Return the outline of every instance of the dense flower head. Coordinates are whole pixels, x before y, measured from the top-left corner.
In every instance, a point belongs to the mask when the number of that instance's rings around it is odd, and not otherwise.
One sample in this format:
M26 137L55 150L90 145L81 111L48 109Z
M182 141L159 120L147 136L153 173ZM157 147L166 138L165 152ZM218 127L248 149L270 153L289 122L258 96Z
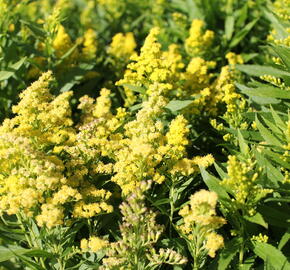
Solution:
M63 26L60 24L58 27L56 36L54 40L53 39L53 44L52 44L55 51L56 56L59 58L63 56L66 53L74 46L70 37ZM70 58L66 61L71 62L73 61L78 57L76 49L70 56Z
M261 187L258 183L259 175L259 169L255 170L256 166L256 162L251 159L246 160L242 161L237 158L237 156L229 156L227 169L228 173L228 177L222 181L222 185L223 185L231 189L234 197L233 202L236 202L236 207L244 209L250 214L253 214L255 211L255 206L260 199L264 197L268 194L274 190L269 189L265 189Z
M9 129L15 134L27 137L34 137L35 141L43 145L48 144L60 144L62 143L69 144L73 142L75 133L71 127L73 123L71 116L71 110L69 101L72 95L72 92L66 92L56 97L51 94L49 88L50 84L53 80L51 71L42 75L39 80L34 83L19 95L21 99L17 106L13 106L13 111L16 115L13 119L4 121L2 128L4 130L10 125Z
M95 30L94 30L91 28L90 28L84 33L83 42L82 54L85 60L91 60L95 58L96 57L97 47L97 36Z
M16 116L11 119L6 119L0 128L0 164L2 169L0 180L0 212L10 214L24 213L28 216L35 216L38 225L50 228L62 224L66 213L70 212L74 218L90 218L96 215L113 212L113 207L107 203L111 195L109 191L97 188L84 179L99 164L94 164L91 168L85 163L88 162L82 154L83 143L79 138L79 133L83 132L74 128L71 117L70 98L73 93L67 92L55 97L50 92L50 85L53 80L51 72L42 74L41 78L20 94L20 103L12 108ZM101 106L107 106L102 97L97 103ZM97 152L87 152L88 156L94 157ZM28 195L31 200L26 200Z
M290 4L289 0L276 0L273 5L274 5L275 12L282 20L289 21L290 17Z
M160 85L165 93L173 89L171 84L175 81L176 75L176 69L181 68L182 66L181 60L179 55L176 51L176 47L172 45L167 53L163 53L161 49L161 45L158 41L157 37L160 32L160 28L152 28L149 34L146 38L139 55L136 54L131 56L132 62L127 65L127 69L124 75L124 79L119 80L116 84L119 85L125 85L127 84L137 86L144 86L148 89L147 94L151 96L152 90L149 85ZM135 98L132 95L132 90L125 86L125 94L131 99L127 100L128 105L129 105L135 102Z
M108 241L95 236L92 236L88 239L82 239L80 245L81 248L83 252L89 251L94 252L98 252L98 251L103 249L108 246L109 242Z
M124 34L122 33L118 33L113 36L112 41L108 49L108 53L116 58L124 61L128 61L131 56L135 53L135 49L137 45L133 34L132 32L129 32Z
M186 120L182 115L179 115L170 123L169 130L166 135L166 138L170 148L170 150L168 151L172 152L172 156L173 158L177 157L178 158L184 155L185 149L185 148L188 144L187 136L189 132L189 128L187 126L188 122Z
M163 144L164 136L162 132L163 128L163 124L159 121L156 118L161 114L166 103L165 99L159 95L154 95L149 98L149 100L143 103L143 108L136 114L136 119L129 122L124 126L126 138L120 142L122 146L115 156L116 163L114 166L115 175L111 179L121 186L123 193L127 194L133 191L134 189L143 179L154 178L156 172L156 168L161 161L162 156L158 156L157 148L161 144ZM158 182L162 182L160 177L155 178Z
M189 247L192 253L195 249L205 250L210 257L214 257L217 250L223 247L223 237L214 231L227 222L222 218L216 215L217 193L205 190L200 190L191 196L190 199L189 204L184 206L178 213L183 217L183 224L179 226L181 233L185 235L189 242ZM199 237L202 241L195 242Z
M204 21L198 19L194 19L192 22L191 27L189 33L189 37L186 39L185 44L186 51L187 51L189 55L194 56L200 55L204 53L210 46L213 40L214 36L214 32L209 30L204 30L205 25Z

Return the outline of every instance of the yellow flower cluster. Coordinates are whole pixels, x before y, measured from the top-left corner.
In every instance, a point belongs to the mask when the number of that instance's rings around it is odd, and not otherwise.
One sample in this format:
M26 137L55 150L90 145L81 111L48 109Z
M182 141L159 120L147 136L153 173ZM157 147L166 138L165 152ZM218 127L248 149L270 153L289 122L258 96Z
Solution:
M116 164L114 166L114 172L116 173L111 179L121 186L122 190L125 194L131 193L140 183L143 179L154 178L159 183L164 182L164 176L162 176L156 171L156 167L160 164L162 157L157 150L159 146L163 144L164 136L162 133L163 125L160 121L156 121L155 119L161 112L166 103L163 97L158 95L154 95L149 98L149 100L143 103L143 108L136 114L136 119L130 122L125 125L125 136L128 137L121 141L121 146L119 151L115 153Z
M121 85L128 84L136 86L145 86L147 90L147 94L151 94L152 89L150 85L158 84L162 88L165 93L173 88L172 84L175 80L175 69L179 66L176 62L180 62L180 56L176 52L176 47L171 47L167 53L163 54L161 48L161 44L157 42L157 37L160 32L160 28L153 28L150 32L146 39L139 55L132 55L131 57L132 63L128 64L127 69L124 75L124 78L118 81L115 85ZM125 87L125 93L127 96L126 104L130 105L134 103L136 99L131 90L127 87Z
M82 54L85 60L89 60L94 59L96 58L97 46L97 36L95 30L94 30L91 28L90 28L84 33L83 42Z
M282 88L286 90L290 90L290 87L289 86L287 87L281 78L276 77L271 75L264 75L259 77L261 78L261 79L274 85L280 88Z
M223 116L230 126L237 128L245 129L246 127L243 121L241 114L245 109L246 105L246 101L241 95L237 93L234 81L238 78L239 74L235 69L235 64L242 64L243 60L241 56L231 52L230 52L225 56L229 63L229 65L222 67L221 71L218 77L212 85L212 90L213 88L211 99L209 103L211 108L213 108L212 112L213 116L217 112L216 108L219 103L226 103L226 111ZM230 139L226 133L225 140ZM219 128L222 129L222 126L219 125ZM215 124L216 128L218 126Z
M127 62L131 56L135 53L136 44L134 36L132 32L129 32L124 34L122 33L118 33L114 35L111 43L108 49L108 53L120 61L124 61Z
M190 30L189 35L185 42L185 48L187 52L190 56L196 56L204 54L210 46L211 45L214 38L214 32L209 30L204 30L205 25L203 21L198 19L194 19L192 22Z
M60 58L66 53L70 50L69 49L73 47L73 45L72 41L70 37L67 33L64 27L60 24L58 27L56 36L54 40L53 41L52 45L55 51L55 55L59 58ZM78 57L77 55L77 51L75 50L69 57L67 60L67 62L72 62Z
M267 235L263 235L262 233L259 233L259 235L255 235L251 237L251 240L257 241L263 243L267 243L269 238Z
M95 236L93 236L88 239L82 239L80 245L81 248L83 252L89 251L96 252L105 248L109 245L109 243L108 241Z
M172 175L179 174L186 176L188 176L196 172L199 172L199 166L207 168L205 167L207 167L213 164L214 160L214 158L210 154L203 157L198 156L193 158L193 159L184 158L179 160L175 163L170 171L170 172Z
M277 14L282 20L289 21L290 17L290 1L288 0L276 0L273 5L274 5L275 14Z
M172 16L174 23L175 21L175 24L184 29L185 29L185 28L187 24L187 16L179 12L175 12L171 14L173 15Z
M222 184L230 189L234 198L233 201L238 209L242 209L246 211L246 213L251 214L255 214L255 207L260 199L264 197L270 193L274 191L270 189L264 189L257 183L259 175L259 169L255 169L256 163L251 159L243 161L238 160L237 156L228 156L228 165L227 167L228 177L223 180Z
M286 32L284 36L282 37L278 35L276 30L272 30L268 37L267 36L268 41L273 42L278 45L282 45L285 46L290 47L290 27L286 27L288 28L285 28L285 32ZM289 13L290 15L290 12Z
M144 43L139 54L135 54L131 56L132 62L128 64L123 79L119 80L116 85L124 87L126 97L124 105L129 106L135 103L139 98L146 99L156 90L156 86L163 90L161 94L172 99L181 98L187 98L190 96L194 98L192 104L184 111L190 114L199 114L205 111L211 115L217 115L219 104L226 103L229 111L237 110L241 105L239 101L240 97L236 92L233 83L237 75L234 65L243 63L242 57L231 52L226 55L230 65L224 66L221 70L220 74L216 77L215 73L209 72L216 67L216 61L208 61L202 58L202 52L206 52L210 45L213 38L213 32L208 30L204 32L204 23L200 20L193 20L189 36L185 43L185 47L192 52L187 54L193 58L186 59L182 57L176 44L170 44L165 52L162 50L161 45L158 41L158 36L160 33L160 29L156 27L151 30ZM134 94L134 87L143 87L145 91L138 96ZM187 66L184 62L188 62Z
M76 202L74 206L73 213L72 213L75 218L90 218L96 216L100 214L109 213L113 212L113 207L105 202L107 200L110 198L111 194L109 191L102 190L97 190L95 187L91 186L90 188L86 188L81 191L81 195L85 195L86 200L80 200ZM92 201L94 202L89 202Z
M189 243L189 248L193 255L195 253L194 259L198 261L198 257L202 254L197 255L202 252L202 250L206 250L208 255L211 257L215 257L215 254L217 250L223 247L223 237L218 234L214 231L227 222L223 218L216 216L217 193L205 190L200 190L191 196L189 204L185 206L179 211L179 215L183 216L183 224L179 226L180 232L188 239Z
M112 177L112 181L116 182L122 189L123 194L128 194L133 192L140 184L142 180L150 179L160 184L165 180L165 172L169 171L173 174L179 173L184 175L188 175L198 171L198 165L202 163L206 166L212 164L212 157L208 156L204 157L196 157L191 160L187 159L187 154L184 147L188 144L187 136L189 132L186 119L179 114L169 125L169 129L167 133L164 132L164 126L158 117L160 117L166 104L166 100L162 95L158 94L158 91L162 92L162 88L156 83L156 88L152 93L148 100L142 103L142 109L136 115L136 119L129 122L124 126L125 131L124 136L118 143L119 149L113 149L113 158L116 162L113 166L113 170L116 174Z
M11 214L24 213L28 216L35 215L38 225L50 227L63 224L64 211L68 211L76 218L88 218L100 214L112 212L113 208L107 202L111 195L109 191L98 189L84 178L90 173L94 175L93 168L99 165L97 159L91 168L87 163L87 156L82 155L82 150L86 150L83 141L78 139L83 136L83 130L78 131L73 125L69 100L72 93L67 92L55 97L50 92L50 85L53 80L51 72L47 72L42 75L38 81L33 84L20 94L21 99L18 105L13 107L13 112L17 115L13 118L5 120L0 128L0 164L1 168L0 187L0 212ZM101 150L86 153L93 160ZM102 104L107 104L101 100Z
M232 66L236 65L237 64L243 64L244 62L242 57L240 56L242 55L238 55L232 52L230 52L225 55L227 56L225 56L228 61L228 63Z
M11 132L16 135L28 137L34 137L34 141L40 145L57 144L71 144L74 140L75 132L72 126L73 122L71 118L71 110L69 101L72 94L72 92L67 92L62 94L55 98L49 91L49 86L53 79L50 71L42 75L39 80L33 83L33 84L20 94L20 102L12 108L14 113L17 114L13 119L5 120L2 127L6 132Z
M166 135L166 137L170 153L171 157L173 158L177 158L177 159L185 155L185 146L189 143L187 139L187 136L189 132L189 128L187 126L187 120L181 115L179 115L170 123L169 130Z
M52 12L46 19L45 24L41 21L38 23L43 24L44 30L47 31L47 36L44 42L40 41L36 42L36 50L45 55L54 53L54 63L50 62L51 59L40 56L35 57L34 60L35 65L29 69L27 77L30 79L34 79L40 75L41 71L47 64L51 65L51 64L55 65L56 75L60 74L64 71L68 70L76 65L77 63L82 62L92 61L96 59L97 47L97 40L96 31L91 28L86 29L83 37L80 37L73 41L67 32L64 26L60 23L63 10L62 11L63 5L66 1L63 3L59 2L54 8ZM35 7L36 11L37 7Z

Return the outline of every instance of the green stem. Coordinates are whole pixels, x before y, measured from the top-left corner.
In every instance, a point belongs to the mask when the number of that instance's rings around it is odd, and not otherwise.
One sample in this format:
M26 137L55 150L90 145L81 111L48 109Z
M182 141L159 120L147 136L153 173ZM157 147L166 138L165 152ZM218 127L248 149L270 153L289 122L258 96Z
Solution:
M243 240L239 253L239 267L243 265L244 253L244 240ZM245 228L243 220L241 218L240 223L240 230L242 238L242 239L245 239ZM244 212L243 215L244 217Z
M175 210L175 203L174 199L175 193L175 187L176 181L175 183L176 179L174 178L173 178L171 183L169 192L170 208L170 217L169 215L170 222L169 233L170 237L172 237L173 225L173 217Z
M21 213L17 214L16 214L18 222L20 223L20 227L22 230L24 234L29 247L32 248L36 248L41 249L38 244L36 240L35 242L34 239L36 239L36 237L30 225L29 221L25 222L25 217L23 217ZM43 258L39 258L35 257L34 258L35 261L40 263L43 268L46 268ZM28 230L28 234L26 233ZM26 224L26 228L25 226Z

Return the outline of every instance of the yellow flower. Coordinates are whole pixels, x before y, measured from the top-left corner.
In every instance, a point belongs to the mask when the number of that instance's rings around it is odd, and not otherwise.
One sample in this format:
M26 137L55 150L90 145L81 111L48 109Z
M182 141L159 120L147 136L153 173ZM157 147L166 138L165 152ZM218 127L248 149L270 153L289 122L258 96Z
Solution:
M88 243L88 247L92 252L96 252L108 246L109 242L98 237L93 236L89 238Z
M185 150L185 146L188 145L188 141L186 137L188 136L189 130L187 127L188 122L187 121L182 115L178 115L170 124L168 133L166 135L167 141L171 148L170 152L172 152L172 157L177 158L181 157L184 153Z
M97 47L97 38L96 33L93 29L89 28L84 34L83 46L82 53L84 59L89 60L93 59L96 57Z
M251 237L251 240L257 241L263 243L267 243L269 238L267 235L263 235L262 233L259 233L259 235L255 235Z
M116 58L120 58L126 61L128 61L131 56L135 53L136 44L133 33L129 32L124 34L122 33L118 33L114 36L110 45L108 49L108 53L112 55Z
M187 51L189 55L194 56L202 54L209 48L213 40L214 36L214 32L209 30L204 30L205 25L203 21L198 19L194 19L192 22L189 34L189 37L186 39L185 44L186 51Z
M201 254L203 250L207 250L206 251L210 257L214 257L217 250L223 247L223 237L219 235L214 231L226 223L226 221L221 217L216 216L217 193L205 190L200 190L191 196L189 204L185 205L178 213L183 217L183 223L179 227L180 231L184 234L187 239L189 243L189 248L191 252L193 252L194 259L197 260L200 255L195 253L194 250L198 249ZM199 239L198 241L195 239Z
M205 247L208 251L208 255L213 258L215 257L215 255L216 251L224 246L224 241L222 236L215 233L216 232L210 232L206 237L206 242Z
M259 176L258 170L255 170L256 162L250 159L243 161L238 160L237 156L228 156L228 167L227 165L228 176L222 181L222 185L223 185L232 190L235 199L232 201L236 202L236 207L244 209L253 213L254 208L256 204L256 200L258 200L262 198L273 191L270 189L264 189L257 184L256 182Z
M227 56L225 56L228 61L230 65L243 64L244 62L242 57L240 56L242 55L238 55L232 52L230 52L225 55Z

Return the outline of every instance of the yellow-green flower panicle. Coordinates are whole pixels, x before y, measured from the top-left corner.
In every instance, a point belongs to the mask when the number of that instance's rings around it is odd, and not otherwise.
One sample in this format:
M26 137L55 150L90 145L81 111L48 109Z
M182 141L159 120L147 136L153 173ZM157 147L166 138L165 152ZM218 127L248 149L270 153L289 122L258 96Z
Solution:
M255 169L257 163L250 159L243 161L238 160L237 156L228 156L228 165L227 167L228 177L223 180L222 184L231 190L232 194L234 197L233 201L238 209L243 209L247 214L252 215L255 213L255 208L259 200L264 197L270 193L274 190L262 188L257 182L259 177L259 168Z
M100 269L104 270L115 269L134 269L141 263L148 268L164 264L180 265L186 263L188 259L171 249L160 249L158 253L154 246L159 239L164 229L163 226L156 223L156 213L146 207L145 202L145 196L144 192L150 188L151 182L142 182L128 198L122 203L120 207L123 218L122 224L120 225L121 239L116 242L110 243L105 250L106 256L102 262L103 264Z
M186 39L185 44L185 48L187 52L190 56L196 56L204 54L204 53L210 46L211 45L214 38L214 32L209 30L205 30L205 24L202 20L196 19L195 18L192 22L191 27L189 33L189 37Z
M203 264L205 259L203 254L206 253L211 257L215 257L216 251L224 246L224 242L223 237L215 232L215 231L227 222L223 218L216 215L217 193L205 190L200 190L191 196L190 199L189 204L184 206L179 212L182 217L182 223L179 227L180 232L185 238L187 240L189 249L194 259L194 269L199 269L198 267Z

